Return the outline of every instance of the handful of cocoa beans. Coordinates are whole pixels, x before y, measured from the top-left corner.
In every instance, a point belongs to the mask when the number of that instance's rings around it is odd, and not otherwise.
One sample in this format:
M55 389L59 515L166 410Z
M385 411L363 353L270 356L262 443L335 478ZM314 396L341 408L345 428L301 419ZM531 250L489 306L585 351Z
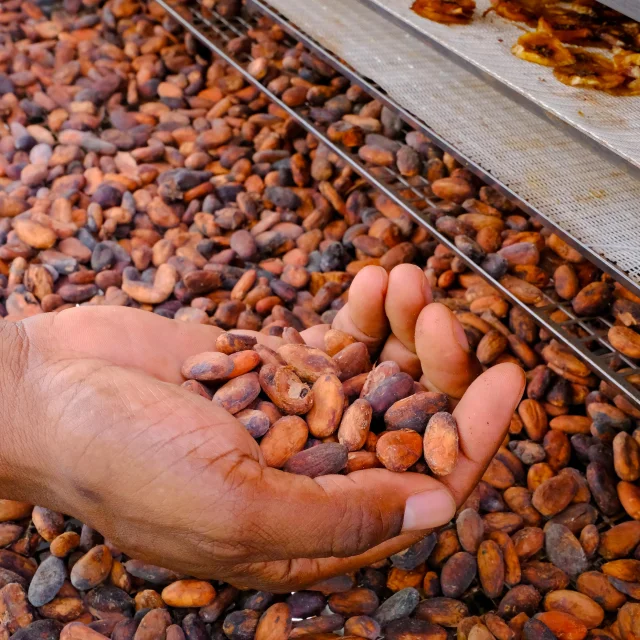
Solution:
M391 360L372 366L367 346L341 331L332 329L325 334L324 350L306 345L298 331L288 327L283 330L284 344L276 351L258 343L255 337L225 332L216 341L217 351L193 355L183 365L184 387L213 401L238 418L260 445L265 460L268 465L288 472L312 477L378 467L397 472L411 471L442 476L452 473L458 458L458 432L455 418L448 412L449 402L445 394L428 391Z

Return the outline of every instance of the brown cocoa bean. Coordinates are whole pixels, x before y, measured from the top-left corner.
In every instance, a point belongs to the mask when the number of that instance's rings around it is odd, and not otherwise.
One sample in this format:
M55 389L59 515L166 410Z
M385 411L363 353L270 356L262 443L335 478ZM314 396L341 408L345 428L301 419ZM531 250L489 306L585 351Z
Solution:
M260 443L260 448L266 464L271 467L282 468L290 457L299 452L303 449L308 437L309 432L306 422L297 416L285 416L276 422L263 438Z
M322 375L332 375L337 376L339 373L336 363L325 353L318 349L304 345L289 344L283 346L278 349L278 353L286 363L287 365L291 366L300 379L306 382L313 383Z
M579 542L567 527L559 524L553 524L549 523L545 529L545 547L547 555L553 564L560 568L571 577L575 578L581 573L585 572L588 568L589 564L585 553Z
M269 607L262 615L256 628L255 640L287 640L292 628L292 619L290 607L285 603L276 603Z
M604 618L604 611L599 605L586 595L578 592L565 590L557 590L549 593L545 596L544 603L544 607L546 611L559 611L567 613L580 620L589 630L599 626Z
M425 429L423 447L425 459L432 472L439 476L447 475L453 471L457 463L459 442L457 423L455 419L451 414L444 412L438 412L432 416Z
M315 438L324 438L332 435L341 423L345 401L345 395L339 378L331 374L326 374L319 377L314 383L311 392L315 400L313 405L306 418L309 430Z
M179 580L164 588L161 595L162 599L167 605L175 607L204 607L212 603L216 596L216 592L213 586L208 582L197 580Z
M435 413L448 410L449 406L448 398L445 394L434 392L420 392L394 403L384 414L385 425L388 430L411 429L423 434L429 420Z
M611 302L611 288L606 282L593 282L581 289L572 301L572 306L575 313L581 316L591 316L606 312Z
M475 578L477 573L478 567L476 559L472 554L462 551L451 556L447 561L442 568L440 581L443 595L452 598L458 598L465 593Z
M576 582L576 586L579 592L587 596L601 606L604 610L609 612L618 610L625 602L626 598L612 586L607 577L602 573L598 571L589 571L580 575Z
M484 535L484 522L478 513L474 509L468 508L460 513L456 520L456 527L458 538L463 549L468 552L473 554L477 554Z
M378 458L387 469L398 472L406 471L420 459L422 451L422 437L414 431L405 428L405 430L393 431L383 433L377 441L376 450L376 454Z
M16 633L19 629L27 627L33 622L33 616L25 592L22 586L15 583L11 583L6 585L0 589L0 620L10 634Z
M456 627L461 620L468 615L468 608L462 601L444 597L438 597L421 601L416 610L416 617L432 624L450 628Z
M570 504L578 489L577 483L571 475L558 475L545 481L533 491L532 502L533 506L544 516L548 517L553 516L561 512Z
M361 373L370 372L371 366L367 346L358 342L351 345L348 345L332 357L338 368L340 381L345 381Z
M369 403L363 399L357 399L345 411L339 426L338 433L338 440L342 444L351 452L360 450L365 444L370 427L372 418L372 409Z
M205 352L186 359L182 366L182 374L184 378L208 382L212 381L223 380L231 375L233 368L233 362L228 355L216 352Z
M135 633L133 640L155 640L158 638L165 638L167 629L171 624L171 618L169 612L163 609L153 609L144 615Z
M251 349L256 345L257 341L255 337L253 336L225 332L220 334L216 340L215 346L217 351L227 355L231 355L242 351Z
M328 607L335 613L345 616L361 616L373 614L379 608L379 599L375 592L369 589L363 588L357 588L345 592L333 594L328 600Z
M480 544L477 556L478 572L483 591L490 598L497 598L502 592L504 585L504 563L501 549L495 541L491 540L485 540Z
M412 394L414 387L414 381L407 373L397 373L383 379L380 383L371 390L362 396L370 403L375 417L383 416L386 411L397 401L407 397Z
M71 571L70 578L74 587L81 590L87 590L97 586L107 578L111 569L112 561L112 556L108 548L104 545L99 545L94 547L77 561L74 565Z
M283 467L285 471L295 474L308 476L314 478L322 475L335 474L342 470L347 465L347 449L344 445L337 443L324 443L294 454L288 458Z
M231 380L219 388L213 396L212 401L217 404L230 413L234 415L245 409L255 401L259 394L261 389L259 379L257 373L247 373Z
M498 614L506 618L512 618L520 613L524 613L530 616L534 615L537 609L541 599L539 592L533 587L529 585L518 585L509 590L499 603Z
M563 570L548 562L531 561L522 565L522 579L524 583L533 585L539 592L544 593L555 590L566 588L570 582L570 578Z
M273 365L264 365L259 372L259 380L262 389L274 404L284 412L294 414L304 414L309 412L313 405L313 395L309 386L303 383L291 367L281 367Z

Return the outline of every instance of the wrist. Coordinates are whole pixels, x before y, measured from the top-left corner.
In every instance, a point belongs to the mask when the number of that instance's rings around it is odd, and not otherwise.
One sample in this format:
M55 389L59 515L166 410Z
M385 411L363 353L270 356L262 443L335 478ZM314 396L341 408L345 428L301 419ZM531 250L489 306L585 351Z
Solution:
M0 351L2 362L0 370L0 435L2 442L0 449L0 498L31 501L34 496L33 486L38 479L30 460L33 455L32 431L29 425L30 410L26 410L23 400L24 396L25 379L27 374L26 336L20 324L0 320Z

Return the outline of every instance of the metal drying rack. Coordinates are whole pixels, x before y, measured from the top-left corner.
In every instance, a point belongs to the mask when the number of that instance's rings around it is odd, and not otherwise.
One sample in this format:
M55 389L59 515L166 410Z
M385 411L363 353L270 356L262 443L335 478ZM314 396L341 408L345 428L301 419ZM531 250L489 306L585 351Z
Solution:
M498 17L498 25L489 28L492 18L474 20L463 30L444 28L439 24L423 18L409 9L411 3L404 0L356 0L364 7L435 49L448 58L453 58L458 65L477 76L507 97L540 117L550 117L562 131L579 141L591 151L610 161L637 178L640 174L640 157L635 137L630 129L637 121L638 97L623 100L598 92L591 92L587 101L576 88L568 88L558 83L554 90L550 89L553 84L540 83L539 71L532 65L527 65L526 72L534 77L527 78L518 60L510 54L505 55L503 39L517 39L523 28ZM497 50L474 47L480 41L486 43L496 42ZM613 5L637 3L637 0L608 0ZM483 0L482 7L488 9L491 5L487 0ZM626 124L611 125L612 118L617 122ZM589 114L586 118L582 109L588 109ZM640 12L636 5L635 14Z
M600 317L578 317L569 303L559 300L552 288L542 291L543 302L535 306L523 303L505 287L460 251L450 239L438 231L425 215L424 210L438 206L437 201L425 195L424 189L429 183L422 177L421 184L411 183L392 168L368 167L349 149L330 140L323 129L310 120L307 106L291 108L261 82L248 73L246 66L252 59L251 54L231 55L225 45L232 39L244 35L256 26L256 14L265 15L281 26L288 35L290 47L300 43L343 75L398 114L405 123L407 130L418 130L437 146L453 155L484 181L500 191L527 213L539 219L596 265L633 292L640 295L640 286L611 264L552 224L509 189L497 181L387 96L381 88L359 74L293 25L289 20L261 0L248 0L247 4L253 10L238 17L227 18L205 7L198 1L176 7L164 0L155 0L168 14L212 52L240 73L246 82L260 89L263 94L343 160L371 185L408 213L420 225L426 228L432 236L458 256L472 271L480 275L514 305L524 310L546 331L588 365L595 374L618 390L640 408L640 391L631 382L631 376L640 376L640 367L614 349L607 340L607 333L612 324L611 320ZM560 310L569 318L562 322L552 321L551 314ZM585 336L575 335L581 329Z

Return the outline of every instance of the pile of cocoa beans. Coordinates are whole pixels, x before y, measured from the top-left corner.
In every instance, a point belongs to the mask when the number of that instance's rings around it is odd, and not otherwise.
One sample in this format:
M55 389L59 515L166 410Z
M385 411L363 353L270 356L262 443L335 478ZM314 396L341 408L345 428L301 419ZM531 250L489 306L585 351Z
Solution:
M261 640L357 638L403 640L640 639L640 411L532 321L384 195L373 190L342 161L219 59L213 61L153 3L127 0L67 0L50 15L28 0L0 0L0 315L12 321L81 304L133 306L177 320L262 332L285 339L278 353L224 333L216 354L197 355L184 365L185 386L233 412L259 442L269 464L309 476L379 466L438 474L455 457L455 429L445 397L428 392L388 363L371 363L364 348L338 332L328 333L320 369L310 367L298 331L331 320L347 300L350 281L366 265L394 266L409 261L423 267L436 299L454 310L483 366L515 361L527 370L528 385L504 443L454 523L388 560L285 597L196 580L130 559L89 527L44 508L0 500L0 639L14 635L19 640L183 640ZM247 16L254 28L227 43L229 54L247 60L248 71L291 107L300 108L335 142L349 148L382 177L390 168L438 204L424 212L444 235L527 305L541 304L543 292L556 296L582 317L603 316L615 326L608 332L611 344L628 358L639 358L640 300L601 273L574 250L400 120L262 17ZM424 457L423 443L431 431L450 437L449 455L435 461ZM243 7L238 0L204 1L231 20ZM343 408L340 417L327 418L333 405ZM399 438L403 455L390 445Z
M455 418L448 412L449 400L445 394L428 391L392 361L382 362L372 369L367 346L341 331L331 329L325 335L325 351L306 345L298 332L292 328L285 328L283 335L285 344L276 352L263 345L258 345L255 337L228 333L221 334L216 341L216 351L195 355L185 362L182 369L186 388L209 399L237 417L259 443L266 465L294 473L313 477L382 466L394 472L410 471L444 476L452 472L458 459L458 432Z

